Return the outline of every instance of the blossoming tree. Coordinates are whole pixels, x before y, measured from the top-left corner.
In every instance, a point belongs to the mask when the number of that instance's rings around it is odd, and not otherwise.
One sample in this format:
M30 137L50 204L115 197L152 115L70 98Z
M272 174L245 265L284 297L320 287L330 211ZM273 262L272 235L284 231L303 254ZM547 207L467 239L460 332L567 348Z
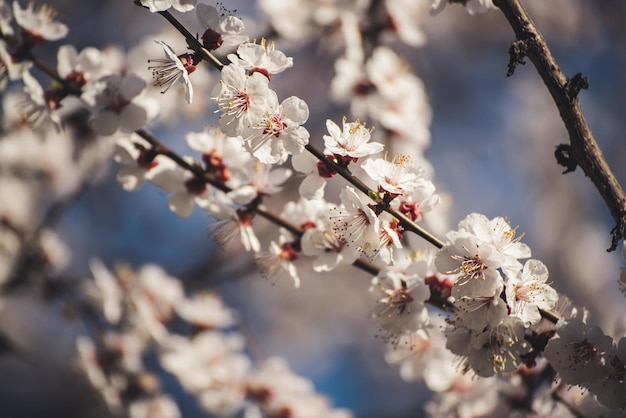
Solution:
M59 45L71 30L49 6L0 1L0 62L3 105L0 153L0 279L4 317L12 317L25 294L42 311L61 320L54 327L70 337L64 361L75 368L75 378L88 383L104 408L103 416L176 417L187 415L263 417L349 417L353 414L318 393L309 379L297 375L283 357L257 353L255 334L248 329L245 308L240 314L225 304L208 266L201 278L174 277L155 262L133 269L119 260L109 265L100 258L89 258L89 279L70 279L68 257L81 251L66 245L54 231L58 221L107 168L115 170L119 186L128 192L148 187L160 190L158 202L182 219L201 211L208 234L223 247L223 263L256 267L265 287L292 285L305 295L318 276L331 277L324 290L332 294L345 276L360 277L361 315L371 318L386 361L407 381L421 380L434 394L420 411L405 411L404 416L463 417L540 416L609 417L626 415L626 338L623 314L615 331L598 327L581 300L571 300L557 288L568 278L548 273L552 266L522 240L525 236L503 216L491 217L472 211L450 228L452 195L434 179L441 168L427 159L432 115L426 87L409 64L409 55L428 42L421 24L463 9L470 15L492 14L511 25L508 74L512 77L527 60L533 64L555 103L569 138L550 152L566 173L583 171L597 188L594 198L607 207L615 227L604 237L610 252L619 248L626 232L626 196L601 152L582 111L578 97L589 81L581 73L567 77L519 0L366 0L354 2L260 0L257 26L221 4L206 4L193 0L129 0L122 6L170 26L146 42L124 49ZM301 71L292 54L312 43L334 64L332 76L315 104L298 97L311 75L286 84L281 77ZM3 356L30 368L43 361L7 327L2 338ZM615 291L626 291L626 274L611 282ZM197 412L186 412L184 396L197 402ZM526 197L514 192L504 198L528 205ZM187 129L198 119L202 128ZM245 294L246 305L257 295ZM56 66L43 57L56 56Z

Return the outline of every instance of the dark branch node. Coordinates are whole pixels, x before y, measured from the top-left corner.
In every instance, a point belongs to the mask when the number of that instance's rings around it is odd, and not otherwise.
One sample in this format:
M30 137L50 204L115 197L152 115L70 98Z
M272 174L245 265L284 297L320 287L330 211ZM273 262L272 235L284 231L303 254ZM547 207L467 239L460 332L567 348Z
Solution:
M554 153L557 163L562 166L567 168L562 174L574 171L578 165L572 154L572 149L571 145L567 144L559 144L556 148Z
M576 73L573 77L569 79L565 87L568 98L572 101L579 94L580 90L588 88L588 78L580 73Z
M622 214L619 219L617 224L611 231L611 247L606 252L611 252L616 250L618 246L620 240L625 236L626 232L626 215Z
M510 58L508 66L507 77L513 76L514 72L518 65L525 65L526 63L524 59L527 56L529 48L527 40L518 40L513 41L509 49L509 54Z

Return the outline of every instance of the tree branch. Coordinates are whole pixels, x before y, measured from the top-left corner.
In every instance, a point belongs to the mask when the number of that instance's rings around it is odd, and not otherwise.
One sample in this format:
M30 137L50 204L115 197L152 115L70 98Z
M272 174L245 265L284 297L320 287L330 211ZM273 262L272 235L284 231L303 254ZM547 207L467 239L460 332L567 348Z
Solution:
M615 226L611 232L612 236L611 246L607 251L615 250L620 239L624 238L626 231L626 197L622 188L609 167L583 115L577 96L579 91L587 87L587 79L578 73L570 79L563 73L551 53L545 40L521 4L519 0L493 0L494 4L499 7L514 30L517 40L512 44L508 75L512 75L517 64L522 63L524 54L533 63L553 98L570 138L571 150L569 154L568 171L573 171L572 166L578 165L591 180L602 196L615 222Z

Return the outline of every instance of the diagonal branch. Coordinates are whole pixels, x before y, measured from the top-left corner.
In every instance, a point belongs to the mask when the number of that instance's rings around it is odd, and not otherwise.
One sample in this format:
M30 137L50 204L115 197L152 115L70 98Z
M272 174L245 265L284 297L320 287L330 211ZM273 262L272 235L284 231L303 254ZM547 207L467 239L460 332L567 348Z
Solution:
M577 164L591 180L602 196L615 222L615 226L612 231L612 239L611 246L607 251L615 250L620 239L624 239L626 232L626 197L622 188L609 167L582 113L577 95L581 88L587 88L586 78L579 74L569 79L562 71L551 53L545 40L521 4L519 0L493 0L494 4L499 7L514 30L517 40L512 44L510 52L511 56L508 75L512 75L517 64L522 63L524 56L528 57L536 68L553 98L570 138L570 144L567 148L567 162L559 161L571 172ZM556 159L563 158L563 146Z

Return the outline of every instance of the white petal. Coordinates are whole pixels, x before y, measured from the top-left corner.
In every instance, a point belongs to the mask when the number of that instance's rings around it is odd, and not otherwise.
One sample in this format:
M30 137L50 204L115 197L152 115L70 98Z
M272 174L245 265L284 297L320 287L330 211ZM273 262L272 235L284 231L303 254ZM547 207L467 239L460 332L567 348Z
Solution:
M168 206L170 210L179 216L185 218L189 217L192 213L194 205L194 201L193 197L185 191L181 191L172 194L168 199Z
M310 173L302 182L299 187L299 192L301 196L307 199L322 199L324 196L324 191L326 184L326 180L315 173Z

